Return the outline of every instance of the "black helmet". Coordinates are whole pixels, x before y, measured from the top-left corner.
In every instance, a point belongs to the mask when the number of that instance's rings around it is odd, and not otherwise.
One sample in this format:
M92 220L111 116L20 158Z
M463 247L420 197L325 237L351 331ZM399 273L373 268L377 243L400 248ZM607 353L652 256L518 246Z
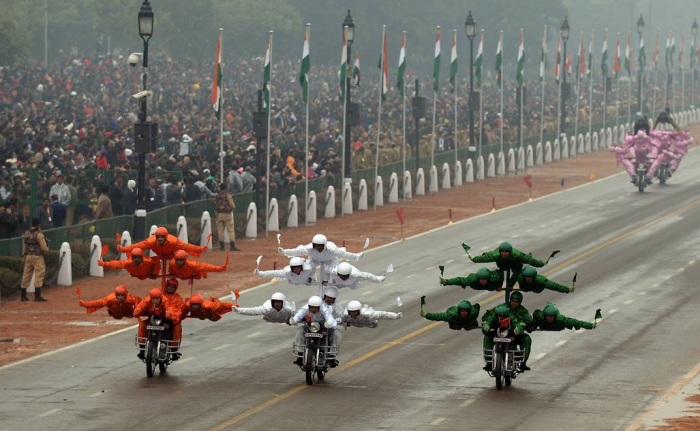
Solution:
M643 130L648 136L650 133L650 127L648 119L645 117L641 117L639 118L638 118L634 125L634 135L635 135L639 132L637 131Z

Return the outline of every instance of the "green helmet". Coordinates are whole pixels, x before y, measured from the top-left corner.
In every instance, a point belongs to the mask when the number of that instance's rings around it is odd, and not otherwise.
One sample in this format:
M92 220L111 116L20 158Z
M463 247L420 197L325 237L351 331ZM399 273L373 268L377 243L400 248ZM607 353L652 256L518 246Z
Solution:
M495 311L496 315L501 316L508 316L510 315L510 311L509 307L505 304L499 304L495 309Z
M550 303L547 303L543 310L543 314L546 316L555 316L559 314L559 312L557 308L554 304Z
M490 277L491 272L489 269L485 268L479 268L476 273L476 277L480 279L489 279Z
M469 301L465 300L461 300L457 306L458 309L467 309L471 314L472 309L472 305Z
M536 277L537 275L537 271L534 267L530 266L527 266L523 269L522 274L525 277Z
M522 293L518 291L515 291L511 293L510 298L511 300L515 300L521 302L522 304L523 299L523 295Z
M505 251L512 252L513 248L511 244L508 242L502 242L499 246L499 251Z

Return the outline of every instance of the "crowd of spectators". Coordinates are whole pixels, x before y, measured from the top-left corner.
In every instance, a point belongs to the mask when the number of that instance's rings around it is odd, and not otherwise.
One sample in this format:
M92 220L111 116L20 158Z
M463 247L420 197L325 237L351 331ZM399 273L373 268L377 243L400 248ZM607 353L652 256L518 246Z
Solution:
M40 206L42 226L53 227L93 219L133 213L136 205L136 184L138 161L132 142L133 123L137 120L138 106L132 95L140 91L141 67L130 68L123 57L66 56L48 69L29 62L0 68L0 202L6 203L0 218L0 236L14 236L18 231L6 226L4 215L20 212L29 217L27 209L14 201L30 199L32 177L27 169L38 168L37 190ZM149 80L154 95L148 100L150 119L159 123L159 149L146 157L148 175L146 193L147 209L212 197L220 177L220 129L210 101L212 66L198 61L156 56L150 61ZM338 100L337 66L314 66L311 73L309 171L305 171L305 107L298 82L299 60L284 60L274 63L271 140L270 187L275 191L308 178L340 175L342 164L342 106ZM224 177L231 193L248 192L265 185L265 147L262 156L262 170L258 170L258 143L253 136L252 113L257 110L258 90L262 83L262 59L241 59L225 66L223 127ZM499 114L501 94L490 72L486 72L482 89L483 123L483 145L498 143L502 121L506 145L517 145L519 122L514 83L506 80L504 112ZM364 78L353 92L353 99L361 104L361 124L352 130L351 159L352 170L374 167L376 154L377 85ZM380 165L401 160L403 139L402 102L395 92L382 105ZM435 152L454 150L454 99L446 82L437 104ZM605 109L608 119L627 116L627 85L619 85L619 103L613 87L604 106L602 80L597 79L593 87L593 117L599 123ZM527 80L523 124L523 136L539 136L540 127L541 82ZM460 131L457 140L460 149L468 145L467 81L463 76L458 97ZM546 88L545 129L549 132L557 129L557 85L551 81ZM421 123L421 156L429 156L431 149L432 103ZM588 81L580 86L579 125L585 131L588 123ZM653 94L657 94L657 111L663 107L663 91L645 86L647 112L651 109ZM415 77L427 85L431 77L410 70L406 95L412 96ZM575 122L575 93L567 102L569 127ZM413 152L408 139L407 158ZM410 101L405 105L411 120ZM407 136L413 136L413 128L409 126ZM425 96L432 97L430 85Z

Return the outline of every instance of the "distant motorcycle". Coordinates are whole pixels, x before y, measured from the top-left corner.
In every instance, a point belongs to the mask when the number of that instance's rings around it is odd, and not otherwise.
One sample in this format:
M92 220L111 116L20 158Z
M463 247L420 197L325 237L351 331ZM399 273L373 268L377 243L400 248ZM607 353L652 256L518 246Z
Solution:
M493 350L484 349L484 358L487 363L491 363L492 367L492 371L486 371L490 376L495 378L497 390L502 390L503 386L510 386L512 381L519 373L520 365L523 361L524 355L523 351L517 349L517 344L513 330L510 325L510 319L505 319L500 322L499 327L490 331L494 333L494 346Z
M651 179L647 177L647 165L642 163L638 163L636 167L636 184L640 193L643 193L646 187L651 184Z
M659 167L656 172L655 176L659 179L659 183L660 185L664 185L666 183L667 179L671 177L670 168L669 164L665 163L664 163L659 166Z
M154 376L156 367L158 367L161 373L165 373L168 367L173 361L172 357L179 349L181 343L166 338L172 338L169 324L161 314L159 309L156 309L156 314L150 317L147 328L148 332L146 337L140 337L136 336L136 343L137 349L145 352L145 358L141 360L146 364L146 371L149 378Z
M300 368L305 372L306 380L307 385L313 385L315 378L319 380L324 380L326 374L331 367L331 360L328 355L337 354L337 348L329 345L329 334L327 329L323 328L320 323L304 321L305 335L304 333L305 344L300 346L295 344L295 352L303 349L303 364Z

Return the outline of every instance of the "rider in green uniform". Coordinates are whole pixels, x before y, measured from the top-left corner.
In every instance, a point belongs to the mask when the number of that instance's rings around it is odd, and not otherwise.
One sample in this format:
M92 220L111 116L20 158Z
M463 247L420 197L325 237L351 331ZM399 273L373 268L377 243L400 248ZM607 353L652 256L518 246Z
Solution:
M526 266L521 273L517 274L515 278L518 283L520 291L540 293L546 289L547 289L563 293L570 293L574 292L575 287L569 287L552 281L541 275L538 275L537 270L531 266Z
M515 283L515 276L521 272L524 264L528 264L535 267L543 267L548 263L549 259L544 261L533 258L531 253L526 254L514 248L507 242L503 242L497 248L492 251L483 253L482 255L476 256L468 255L471 261L477 263L484 263L495 262L501 272L511 270L511 278L508 285L513 286Z
M504 313L507 306L508 315L511 319L511 324L518 343L523 350L523 361L520 368L521 372L531 369L526 365L531 351L532 340L530 336L524 331L533 327L534 323L527 309L521 305L523 297L522 292L516 291L510 295L510 301L508 305L502 304L486 312L482 321L482 332L484 333L483 348L489 350L493 349L493 345L492 334L488 334L489 329L494 328L499 312ZM486 365L485 370L490 371L490 364ZM505 315L501 314L502 318Z
M458 305L449 307L445 312L437 313L427 313L421 309L420 315L428 320L435 321L442 321L447 322L450 329L457 330L469 330L478 328L478 318L480 310L480 305L476 304L472 305L468 300L461 300Z
M440 275L439 280L441 285L453 285L460 286L463 288L469 287L475 290L481 290L492 291L501 290L503 283L503 276L501 271L492 271L487 268L480 268L476 273L472 273L465 277L457 277L446 279Z
M562 331L566 329L575 329L577 330L581 328L588 329L595 329L597 326L597 321L589 322L567 317L561 314L555 305L551 303L547 303L543 310L535 310L533 314L534 329L544 331Z

